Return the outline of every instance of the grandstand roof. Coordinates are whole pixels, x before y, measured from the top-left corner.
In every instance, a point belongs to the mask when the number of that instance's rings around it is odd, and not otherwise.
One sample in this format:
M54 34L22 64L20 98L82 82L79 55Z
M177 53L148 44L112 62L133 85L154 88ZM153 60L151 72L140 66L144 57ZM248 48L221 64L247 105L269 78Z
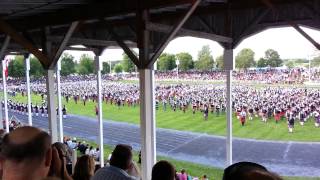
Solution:
M153 51L180 18L187 12L194 0L153 0L149 1L141 0L110 0L106 1L90 0L0 0L0 43L4 42L5 34L1 31L9 25L11 29L21 34L26 39L38 48L43 48L44 37L54 43L60 43L69 28L71 23L75 21L80 21L67 46L82 44L90 48L103 48L117 45L114 38L107 29L107 24L111 25L120 37L130 46L136 46L137 38L137 20L136 15L139 10L144 9L148 9L150 14L149 18L150 22L146 26L150 31L150 50ZM233 48L246 37L259 32L267 28L272 27L295 25L302 25L318 29L320 16L320 0L208 0L202 0L196 9L180 30L175 37L180 36L191 36L215 40L225 47L229 48ZM23 48L13 41L9 46L7 52L23 52Z

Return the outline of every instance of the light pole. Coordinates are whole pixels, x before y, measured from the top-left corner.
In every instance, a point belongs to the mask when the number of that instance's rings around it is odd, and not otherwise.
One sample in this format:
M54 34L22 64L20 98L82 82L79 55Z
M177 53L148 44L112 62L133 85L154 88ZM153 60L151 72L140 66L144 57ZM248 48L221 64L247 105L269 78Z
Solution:
M176 60L177 70L177 79L179 79L179 64L180 64L179 60Z

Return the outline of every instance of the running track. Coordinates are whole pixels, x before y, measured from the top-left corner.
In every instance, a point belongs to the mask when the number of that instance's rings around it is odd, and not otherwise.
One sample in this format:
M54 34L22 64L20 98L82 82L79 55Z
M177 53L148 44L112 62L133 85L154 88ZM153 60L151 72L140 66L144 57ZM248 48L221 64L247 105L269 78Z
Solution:
M234 138L233 143L233 158L234 162L243 161L251 161L260 163L264 165L269 169L284 176L301 176L320 177L320 143L313 143L269 141L264 141ZM206 165L223 168L225 164L225 137L204 134L157 128L157 151L158 155L170 157L179 160L183 160ZM139 126L131 124L111 121L104 121L104 143L110 145L115 145L119 143L130 144L136 150L140 150L140 133ZM64 120L64 133L68 136L81 138L89 140L96 141L98 133L98 124L97 119L73 115ZM47 117L33 117L33 125L47 130L48 124ZM17 118L24 123L27 123L27 116L14 113ZM14 114L10 111L9 118Z

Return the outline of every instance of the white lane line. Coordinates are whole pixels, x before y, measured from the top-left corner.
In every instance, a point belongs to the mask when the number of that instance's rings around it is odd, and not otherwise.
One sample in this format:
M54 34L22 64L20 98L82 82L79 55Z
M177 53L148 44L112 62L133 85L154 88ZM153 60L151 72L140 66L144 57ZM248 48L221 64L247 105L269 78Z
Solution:
M292 141L289 141L286 148L285 152L284 153L283 158L285 161L288 155L288 151L289 152L292 145Z

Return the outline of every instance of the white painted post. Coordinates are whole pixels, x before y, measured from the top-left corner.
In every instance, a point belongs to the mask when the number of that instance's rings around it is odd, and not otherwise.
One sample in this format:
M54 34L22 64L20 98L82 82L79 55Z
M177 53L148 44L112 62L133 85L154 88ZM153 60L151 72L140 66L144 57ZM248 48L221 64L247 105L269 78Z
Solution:
M49 129L51 136L53 144L54 142L58 142L58 135L57 124L56 107L55 90L54 85L55 81L54 76L55 70L51 69L48 69L46 73L46 83L47 97L48 113Z
M102 62L99 56L96 55L95 57L95 61L97 77L97 92L98 98L97 102L98 108L98 120L99 134L98 138L99 137L100 161L100 166L103 167L104 167L104 152L103 135L103 128L102 111L102 92L101 94L102 89L101 76L102 66Z
M29 74L30 70L30 61L29 57L25 57L25 61L26 73L26 82L27 96L27 100L28 116L28 125L31 126L32 126L32 120L31 103L31 97L30 82L30 78Z
M3 86L4 102L5 121L6 127L6 132L9 133L9 120L8 113L7 96L7 90L6 79L6 75L5 71L7 67L6 64L6 60L2 60L2 68L3 72L2 70ZM1 124L2 122L4 120L1 120Z
M57 62L56 73L57 88L57 92L58 108L59 125L59 138L60 142L64 143L63 142L64 134L63 125L62 108L61 90L60 76L61 66L61 62L60 58Z
M142 142L141 145L142 175L142 179L151 179L152 168L156 161L156 136L155 117L155 113L154 90L154 70L150 68L151 69L139 69L140 81L140 118L141 138Z
M225 49L224 52L224 64L226 72L227 77L226 86L226 92L227 90L226 97L227 121L227 128L226 147L226 166L228 166L232 164L232 70L234 69L233 50L231 49Z

